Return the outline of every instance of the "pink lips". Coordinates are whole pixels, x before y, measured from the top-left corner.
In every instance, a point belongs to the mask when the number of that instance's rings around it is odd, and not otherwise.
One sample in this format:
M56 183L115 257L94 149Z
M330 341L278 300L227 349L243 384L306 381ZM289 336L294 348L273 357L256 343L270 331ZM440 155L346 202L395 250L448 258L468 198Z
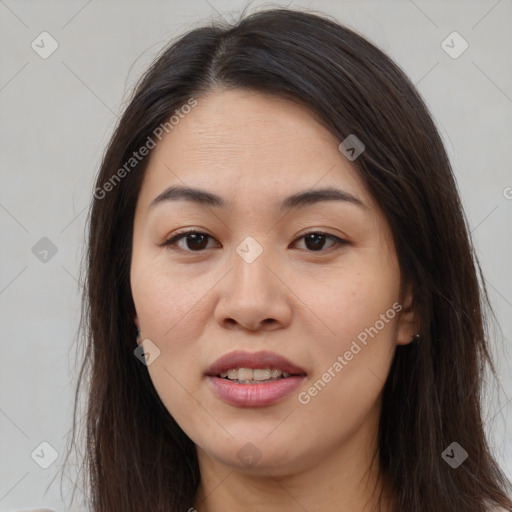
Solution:
M216 395L225 402L231 405L241 407L261 407L273 404L281 400L295 390L306 377L306 372L280 355L266 351L254 353L243 351L234 351L219 358L206 372L206 377ZM263 382L255 384L241 384L221 378L219 374L233 368L250 368L254 369L261 368L275 368L290 374L288 378L283 378L270 382Z

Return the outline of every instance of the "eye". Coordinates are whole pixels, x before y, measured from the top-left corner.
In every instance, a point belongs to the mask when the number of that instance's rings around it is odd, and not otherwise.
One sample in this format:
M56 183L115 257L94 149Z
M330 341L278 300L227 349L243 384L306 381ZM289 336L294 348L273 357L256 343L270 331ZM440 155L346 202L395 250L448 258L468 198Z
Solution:
M199 252L206 248L208 238L212 238L210 235L196 230L189 230L179 233L162 244L162 246L170 247L174 249L177 245L179 249L189 252ZM184 240L184 246L177 244L183 240Z
M160 245L172 248L176 248L189 252L200 252L208 247L208 239L214 239L209 234L195 230L189 230L177 234ZM337 245L340 246L347 245L349 242L338 237L327 233L316 231L312 231L296 239L296 242L300 240L304 239L308 252L326 252L322 250L327 240L331 240L331 245L328 249ZM180 245L183 240L184 244Z
M338 237L327 233L317 231L313 231L301 236L296 240L300 240L304 239L306 247L310 250L307 252L322 252L322 249L327 239L329 239L333 242L330 248L331 248L337 245L341 246L343 245L347 245L349 242Z

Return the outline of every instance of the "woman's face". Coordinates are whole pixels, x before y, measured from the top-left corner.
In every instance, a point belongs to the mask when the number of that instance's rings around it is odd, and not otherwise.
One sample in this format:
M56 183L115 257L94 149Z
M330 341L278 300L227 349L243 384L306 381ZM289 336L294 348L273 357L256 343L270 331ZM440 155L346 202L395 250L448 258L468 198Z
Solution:
M339 141L313 118L306 108L285 100L250 91L218 90L202 98L159 142L150 159L136 208L130 282L137 315L145 350L156 355L148 366L150 377L165 407L203 455L229 466L280 474L293 473L324 460L343 448L348 453L375 435L380 411L380 396L396 345L408 343L417 325L409 296L400 297L400 272L389 226L349 160L339 151ZM231 381L208 371L218 358L234 351L270 352L284 357L295 366L294 375L274 381L248 384ZM226 362L232 369L252 367L279 372L230 372L228 376L250 380L281 375L285 363L268 359ZM189 187L221 198L215 202L170 193L152 204L169 187ZM339 199L311 196L294 201L287 198L328 188L339 190ZM183 237L170 246L163 243L188 230L195 230L203 235Z

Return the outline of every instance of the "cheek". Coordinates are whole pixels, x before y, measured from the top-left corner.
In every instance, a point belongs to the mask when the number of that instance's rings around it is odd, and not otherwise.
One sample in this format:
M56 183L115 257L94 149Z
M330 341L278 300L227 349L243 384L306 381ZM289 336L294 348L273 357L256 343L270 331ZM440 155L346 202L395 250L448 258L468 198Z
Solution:
M197 364L200 359L200 342L206 314L205 304L209 297L205 293L205 281L197 280L170 272L169 267L161 258L154 258L151 262L147 257L145 261L135 262L132 271L132 293L143 336L155 343L160 351L159 355L148 367L149 375L158 394L168 411L179 423L186 422L186 414L183 418L184 411L190 411L193 401L191 397L196 393L202 368Z
M143 331L143 335L152 339L160 345L168 344L171 339L188 346L196 340L195 334L200 325L198 318L204 314L204 305L207 299L206 290L214 284L208 285L209 278L199 279L192 279L183 273L177 272L166 262L164 257L158 255L152 258L146 257L133 265L132 270L132 293L136 309Z
M380 322L381 316L387 312L399 298L399 275L393 266L385 266L378 264L378 260L370 258L366 265L364 259L360 257L358 261L330 273L319 282L305 276L301 289L307 290L304 296L304 300L318 317L318 321L324 325L324 331L327 336L342 342L354 338L361 332L379 322L377 327L387 335L390 331L389 326L396 323L394 310L390 312L383 327Z
M194 394L202 376L202 368L199 363L204 357L204 327L211 314L211 294L207 293L217 282L219 278L199 272L193 278L189 273L179 272L170 265L164 254L151 255L146 253L142 259L133 259L132 276L132 293L143 336L155 343L160 351L160 356L147 368L156 390L171 413L190 407L190 394Z
M332 401L343 406L342 416L349 409L356 415L367 410L378 396L387 376L396 344L397 326L401 306L398 302L399 294L399 276L394 265L381 265L378 258L370 257L367 265L363 258L319 284L309 283L307 301L318 316L317 324L322 326L322 336L315 336L315 374L301 391L305 393L303 403L316 401L314 408L328 407Z

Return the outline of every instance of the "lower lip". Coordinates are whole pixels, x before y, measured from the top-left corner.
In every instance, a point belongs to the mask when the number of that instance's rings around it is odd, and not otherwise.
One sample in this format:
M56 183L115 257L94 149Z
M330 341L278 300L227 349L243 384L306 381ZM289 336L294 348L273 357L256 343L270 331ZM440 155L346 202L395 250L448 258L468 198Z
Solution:
M242 407L261 407L273 404L281 400L295 390L306 377L298 375L276 380L272 382L255 384L241 384L222 378L214 376L206 376L209 382L220 399L231 405Z

